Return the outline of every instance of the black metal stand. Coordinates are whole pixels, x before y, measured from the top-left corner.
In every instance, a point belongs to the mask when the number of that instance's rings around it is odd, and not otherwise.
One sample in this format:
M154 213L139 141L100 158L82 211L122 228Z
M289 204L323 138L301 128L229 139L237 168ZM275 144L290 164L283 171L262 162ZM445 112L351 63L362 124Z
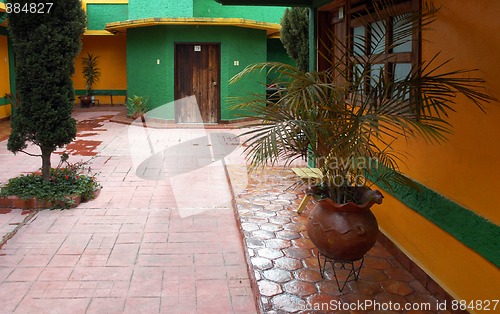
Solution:
M340 293L342 292L348 282L353 281L357 281L359 277L360 272L364 262L364 256L360 259L351 261L347 261L337 260L329 257L325 255L318 251L317 259L320 269L320 273L323 279L326 271L326 264L329 263L332 265L333 273L335 279ZM347 276L341 287L339 280L336 269L338 267L339 270L344 270L347 272ZM323 262L321 261L321 257L323 257Z

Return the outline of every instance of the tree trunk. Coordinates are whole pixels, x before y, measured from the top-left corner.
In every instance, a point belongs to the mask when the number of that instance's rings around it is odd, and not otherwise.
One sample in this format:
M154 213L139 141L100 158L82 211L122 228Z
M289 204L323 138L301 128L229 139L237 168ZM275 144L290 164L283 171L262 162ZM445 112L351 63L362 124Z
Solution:
M47 148L43 148L42 146L41 150L42 154L42 177L44 181L49 181L50 177L51 162L50 157L51 159L52 150Z

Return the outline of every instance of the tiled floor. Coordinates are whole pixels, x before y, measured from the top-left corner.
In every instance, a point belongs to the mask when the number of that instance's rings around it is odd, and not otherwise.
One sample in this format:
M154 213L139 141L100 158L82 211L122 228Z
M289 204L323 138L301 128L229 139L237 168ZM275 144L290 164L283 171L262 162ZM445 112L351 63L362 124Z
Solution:
M272 168L253 173L250 177L247 189L236 197L236 201L247 250L247 258L253 269L253 278L257 283L259 306L264 313L355 313L378 310L377 313L437 313L437 300L378 243L368 252L361 270L359 280L348 282L341 294L335 280L330 265L324 278L320 275L317 257L317 251L306 235L305 226L309 211L315 206L311 203L301 215L296 214L296 210L303 196L300 190L287 189L298 180L296 176L290 169ZM402 311L407 306L418 307L429 306L428 310ZM346 279L347 272L340 270L340 279ZM337 272L341 265L336 264ZM438 313L449 313L443 310Z
M236 130L224 130L143 128L142 123L129 125L109 122L112 117L120 112L118 108L98 108L74 113L79 125L78 138L65 149L70 155L70 162L88 161L103 187L97 199L66 211L40 211L23 226L0 249L0 313L245 313L336 312L309 310L335 302L353 303L368 300L384 303L391 302L435 302L434 298L378 244L369 253L359 281L348 284L341 295L331 278L323 279L319 274L315 251L304 230L304 221L308 211L300 216L293 212L301 198L300 191L284 190L295 180L290 171L276 169L248 176ZM0 183L23 172L36 171L40 167L37 158L7 152L5 140L0 142ZM9 230L21 221L21 212L4 210L0 216L0 223ZM59 156L55 153L51 162L57 164ZM359 309L343 312L359 313Z
M230 155L237 146L232 133L198 130L174 130L153 132L144 138L133 132L133 127L108 121L113 112L88 111L75 113L80 123L77 140L66 150L71 154L70 161L89 160L103 187L98 198L75 209L63 211L41 211L0 249L0 313L68 313L69 309L73 313L256 313L256 308L244 257L242 244L236 224L222 159L227 163L239 158ZM39 167L37 159L20 154L14 156L7 151L3 140L0 145L1 182L20 173L35 170ZM153 141L152 146L158 153L152 158L149 150L143 155L142 150L149 147L148 138ZM197 182L209 182L209 187L204 187ZM54 156L53 163L57 163L58 156ZM193 193L202 196L193 198ZM210 192L218 197L212 198Z
M7 139L10 134L10 120L0 120L0 141Z

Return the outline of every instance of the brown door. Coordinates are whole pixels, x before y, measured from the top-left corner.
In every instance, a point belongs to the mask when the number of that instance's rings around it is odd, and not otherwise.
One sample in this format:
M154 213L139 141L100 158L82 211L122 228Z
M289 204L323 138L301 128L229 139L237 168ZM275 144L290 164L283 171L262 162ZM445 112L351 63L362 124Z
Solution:
M176 122L181 123L219 123L220 111L220 44L193 43L195 44L176 44L175 49L175 110Z

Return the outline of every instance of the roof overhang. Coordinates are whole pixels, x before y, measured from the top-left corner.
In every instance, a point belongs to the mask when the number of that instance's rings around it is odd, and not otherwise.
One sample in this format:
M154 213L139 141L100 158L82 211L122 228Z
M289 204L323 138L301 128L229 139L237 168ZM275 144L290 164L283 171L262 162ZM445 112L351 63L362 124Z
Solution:
M125 33L127 29L134 28L155 26L168 25L186 25L209 26L232 26L246 28L257 29L266 31L268 37L272 37L279 36L279 32L281 28L281 25L272 23L250 20L239 18L148 18L146 19L130 20L110 23L106 24L105 30L113 34L121 33Z

